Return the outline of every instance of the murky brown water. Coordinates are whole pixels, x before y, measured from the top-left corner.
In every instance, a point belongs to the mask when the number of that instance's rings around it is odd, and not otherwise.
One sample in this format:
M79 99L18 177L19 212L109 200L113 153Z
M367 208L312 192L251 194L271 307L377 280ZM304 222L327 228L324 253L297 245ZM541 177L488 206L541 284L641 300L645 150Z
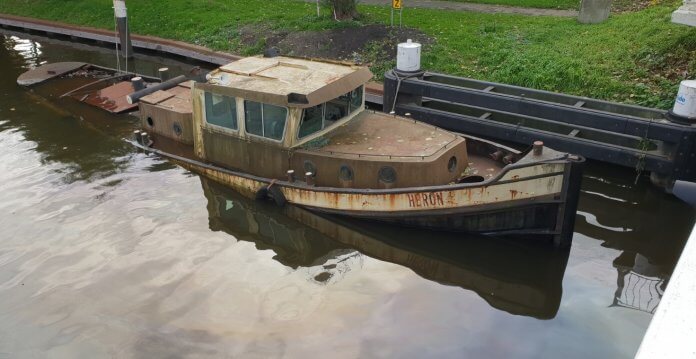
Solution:
M115 59L108 49L69 47L51 40L6 35L0 38L0 337L0 358L203 357L312 357L629 358L634 355L693 223L694 213L690 208L648 186L645 180L634 186L632 172L590 163L585 178L573 246L569 254L508 241L416 231L316 216L290 206L283 209L250 201L157 158L138 153L120 139L135 129L136 121L92 112L69 102L47 102L40 96L17 86L14 80L21 72L44 61L84 61L115 67ZM157 58L138 58L137 71L151 74L164 62L179 72L191 66Z

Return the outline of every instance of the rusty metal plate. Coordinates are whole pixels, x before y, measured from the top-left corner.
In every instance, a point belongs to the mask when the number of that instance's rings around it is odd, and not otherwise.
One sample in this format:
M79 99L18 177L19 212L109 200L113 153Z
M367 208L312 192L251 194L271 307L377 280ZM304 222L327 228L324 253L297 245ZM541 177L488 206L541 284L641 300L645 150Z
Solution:
M134 110L137 108L138 104L129 104L126 99L126 96L134 92L134 89L130 81L123 81L89 94L83 98L79 98L79 100L86 103L103 109L116 114Z
M59 62L44 65L24 73L19 76L17 80L18 85L28 86L40 83L76 70L88 64L81 62Z

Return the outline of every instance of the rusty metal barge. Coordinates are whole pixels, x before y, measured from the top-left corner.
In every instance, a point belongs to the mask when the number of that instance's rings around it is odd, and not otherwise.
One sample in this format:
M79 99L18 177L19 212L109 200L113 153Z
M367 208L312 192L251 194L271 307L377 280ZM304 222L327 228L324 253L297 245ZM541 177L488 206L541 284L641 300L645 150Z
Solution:
M155 92L139 99L143 131L137 131L135 145L167 158L183 167L231 187L250 197L271 199L279 205L296 205L313 211L431 229L503 235L521 235L548 239L558 247L567 246L571 240L583 161L581 157L555 151L538 143L523 153L479 138L457 134L407 118L364 110L364 85L372 76L367 67L284 57L249 57L223 66L207 75L207 81L183 83L173 89Z

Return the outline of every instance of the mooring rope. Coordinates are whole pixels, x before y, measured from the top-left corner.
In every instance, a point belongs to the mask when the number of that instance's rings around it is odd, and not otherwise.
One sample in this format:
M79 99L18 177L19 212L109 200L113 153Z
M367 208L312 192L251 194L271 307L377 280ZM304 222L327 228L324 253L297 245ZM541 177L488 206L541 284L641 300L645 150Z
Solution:
M641 153L638 157L638 161L635 168L636 172L636 176L634 181L634 185L637 184L640 177L645 168L645 159L647 155L647 151L650 142L648 138L649 130L654 120L651 118L646 128L644 137L641 139L640 148Z
M129 74L128 59L132 54L128 51L132 50L128 45L130 41L130 37L129 20L127 16L126 15L125 22L125 30L126 34L125 35L126 49L125 66L125 72ZM125 44L122 44L122 49L124 45Z
M396 78L397 80L397 85L395 91L394 98L391 109L390 113L391 113L395 112L395 108L397 101L397 99L402 81L407 79L421 75L424 72L418 72L410 74L405 74L402 78L396 70L392 70L392 72Z

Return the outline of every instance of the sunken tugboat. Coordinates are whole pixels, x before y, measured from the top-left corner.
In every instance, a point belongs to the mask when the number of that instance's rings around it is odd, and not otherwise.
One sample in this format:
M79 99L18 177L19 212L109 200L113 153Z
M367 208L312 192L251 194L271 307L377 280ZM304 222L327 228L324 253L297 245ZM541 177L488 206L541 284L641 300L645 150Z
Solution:
M368 68L347 64L283 57L249 57L229 64L209 73L205 83L183 83L172 89L156 92L139 99L143 131L136 131L137 146L165 157L185 168L226 185L249 197L274 200L278 205L297 205L313 211L432 229L502 235L521 235L548 239L557 246L568 246L571 240L579 189L581 157L557 152L538 143L524 153L484 140L450 132L408 118L366 110L364 105L365 85L372 77Z

